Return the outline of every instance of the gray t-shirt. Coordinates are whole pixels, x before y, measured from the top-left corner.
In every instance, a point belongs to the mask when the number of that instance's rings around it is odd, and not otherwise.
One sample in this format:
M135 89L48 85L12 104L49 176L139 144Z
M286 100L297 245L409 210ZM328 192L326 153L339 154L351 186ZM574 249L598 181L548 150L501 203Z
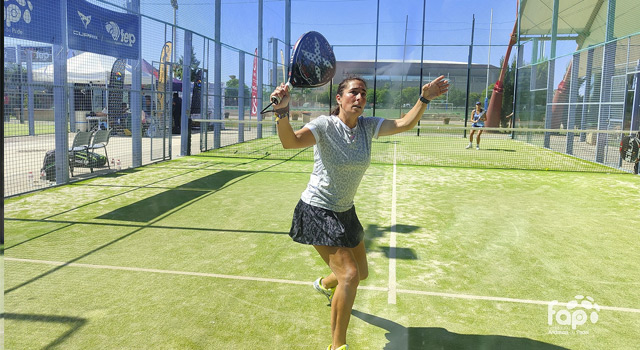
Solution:
M351 129L336 116L321 116L305 125L314 135L316 142L314 146L314 168L306 189L302 194L301 198L305 203L337 212L344 212L352 207L355 194L363 176L370 163L372 139L377 138L380 127L384 118L359 116L356 127Z

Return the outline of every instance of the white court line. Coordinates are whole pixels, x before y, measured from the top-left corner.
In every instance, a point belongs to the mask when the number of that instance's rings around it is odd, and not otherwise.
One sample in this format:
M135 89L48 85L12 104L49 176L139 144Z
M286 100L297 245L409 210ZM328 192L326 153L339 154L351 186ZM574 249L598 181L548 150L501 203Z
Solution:
M461 299L493 301L506 302L543 305L547 306L551 301L546 301L523 299L509 298L501 297L479 296L462 294L446 293L422 291L406 290L401 289L397 291L401 293L420 295L447 297ZM627 312L640 313L640 309L638 309L619 307L603 306L599 305L600 309L607 310ZM562 306L567 306L568 303L557 302L557 305Z
M70 263L51 261L28 259L22 259L5 257L4 260L12 261L36 263L41 264L59 266L82 267L89 268L115 270L119 270L141 272L146 272L166 274L183 275L205 277L221 278L225 279L242 280L276 283L281 283L303 285L308 285L312 283L307 282L279 279L262 278L258 277L240 276L219 274L182 271L165 270L144 268L128 267L105 265L86 264L78 263Z
M313 282L307 281L300 281L280 279L262 278L258 277L229 275L209 273L192 272L129 267L75 263L67 263L63 262L29 259L25 259L5 257L4 261L10 261L60 266L114 270L141 272L146 272L177 275L218 278L236 280L276 283L311 286ZM476 300L493 301L526 304L548 305L550 301L546 301L523 299L501 297L481 296L463 294L434 292L398 289L397 293L453 298L459 299ZM600 305L600 309L623 312L640 313L640 309L620 307L604 306ZM372 286L359 286L359 289L378 291L387 291L388 288ZM567 303L558 303L557 306L567 306Z
M396 288L397 287L396 282L396 173L396 145L394 142L393 171L392 183L391 216L390 236L389 249L389 267L388 290L388 304L396 304L396 297L397 293Z

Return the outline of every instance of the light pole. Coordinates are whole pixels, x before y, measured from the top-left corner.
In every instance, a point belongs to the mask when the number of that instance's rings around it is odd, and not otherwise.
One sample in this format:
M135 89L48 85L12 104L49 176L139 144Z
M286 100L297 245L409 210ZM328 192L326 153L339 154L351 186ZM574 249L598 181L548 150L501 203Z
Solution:
M171 61L172 69L173 71L173 66L175 62L176 39L176 15L178 7L178 5L177 0L171 0L171 4L174 10L174 18L172 32L172 52Z

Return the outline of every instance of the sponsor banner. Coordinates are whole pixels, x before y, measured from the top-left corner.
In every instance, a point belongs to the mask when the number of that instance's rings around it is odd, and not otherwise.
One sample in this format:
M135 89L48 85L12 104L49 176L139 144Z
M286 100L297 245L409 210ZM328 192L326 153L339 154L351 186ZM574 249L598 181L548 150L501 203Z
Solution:
M39 46L41 47L35 47L21 46L20 59L21 62L27 62L27 58L30 53L33 61L31 62L53 62L52 50L52 46L45 47Z
M59 1L43 0L4 0L4 36L53 44L62 44L61 9Z
M164 46L162 47L159 66L158 83L157 89L159 93L158 96L158 106L162 106L158 109L165 110L165 95L167 91L171 91L171 83L169 78L171 77L170 73L170 69L172 50L172 42L166 42ZM169 89L166 87L169 86Z
M258 55L257 49L256 48L255 53L253 65L252 81L251 96L251 104L250 117L253 116L257 116L258 109L257 92L257 75L258 59L257 55Z
M110 75L108 89L108 113L112 116L122 116L125 111L123 104L123 91L126 69L126 63L124 59L117 59L114 63Z
M67 0L68 42L69 48L122 58L138 59L139 35L138 29L139 17L136 15L112 11L96 5L91 4L83 0Z
M19 61L24 63L28 61L28 55L31 54L33 64L34 63L38 62L49 63L53 61L52 50L51 46L46 47L40 46L20 46L20 52ZM18 51L16 47L4 47L4 63L16 63L18 62L16 54Z

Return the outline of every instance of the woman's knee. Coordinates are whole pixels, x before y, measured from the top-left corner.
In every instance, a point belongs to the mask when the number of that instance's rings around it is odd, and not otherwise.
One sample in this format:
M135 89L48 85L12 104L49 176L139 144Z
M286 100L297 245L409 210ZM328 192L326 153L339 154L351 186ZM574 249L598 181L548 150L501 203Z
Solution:
M336 276L339 282L348 285L353 285L357 286L361 280L360 273L356 264L352 266L348 266L344 267L340 273L336 274Z

